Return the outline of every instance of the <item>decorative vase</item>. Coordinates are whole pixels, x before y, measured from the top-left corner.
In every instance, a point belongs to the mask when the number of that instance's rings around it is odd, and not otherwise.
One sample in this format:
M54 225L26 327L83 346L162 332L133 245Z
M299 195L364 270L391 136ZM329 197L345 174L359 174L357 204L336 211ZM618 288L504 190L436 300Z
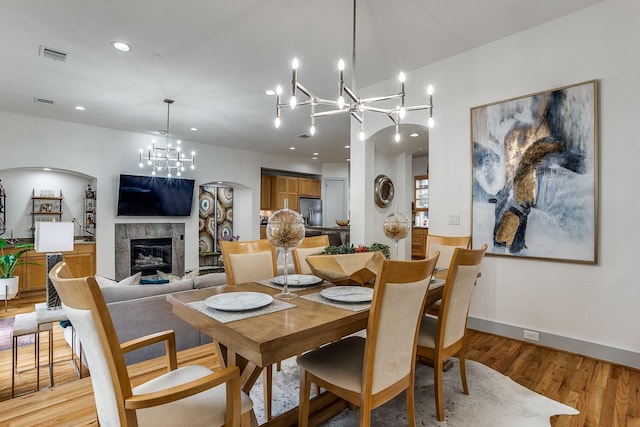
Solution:
M288 290L288 260L290 251L299 245L303 239L305 234L304 219L298 212L288 209L288 200L284 199L284 208L273 213L268 221L266 229L266 236L270 243L276 248L281 250L283 254L284 268L284 284L283 291L275 295L276 298L283 299L291 299L298 296Z
M396 211L386 217L383 225L385 236L393 241L395 246L395 259L398 259L398 241L403 239L408 236L411 224L409 218L405 215L399 212L396 205Z

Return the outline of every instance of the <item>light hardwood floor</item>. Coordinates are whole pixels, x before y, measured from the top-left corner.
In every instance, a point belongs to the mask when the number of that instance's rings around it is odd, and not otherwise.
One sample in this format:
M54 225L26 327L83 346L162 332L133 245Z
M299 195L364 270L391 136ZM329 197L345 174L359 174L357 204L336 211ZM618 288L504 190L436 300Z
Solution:
M551 417L551 425L555 427L568 426L576 427L589 426L640 426L640 371L589 358L476 331L469 331L468 354L470 359L480 362L503 373L529 389L576 408L580 411L580 415ZM74 426L97 425L90 378L77 379L69 358L70 350L63 338L62 328L55 324L54 333L55 387L9 399L11 375L11 350L0 351L0 426L33 426L56 425ZM179 364L199 363L214 369L219 366L218 358L213 352L213 346L209 345L179 352ZM33 346L22 347L19 368L24 371L19 378L18 393L33 388L35 382L33 368ZM153 360L131 366L130 371L135 384L145 381L165 368L160 360ZM12 316L19 312L31 312L34 303L40 300L23 298L19 306L13 301L7 313L1 312L0 317ZM41 381L44 386L48 385L46 367L41 370ZM46 363L46 339L43 333L43 344L42 363Z

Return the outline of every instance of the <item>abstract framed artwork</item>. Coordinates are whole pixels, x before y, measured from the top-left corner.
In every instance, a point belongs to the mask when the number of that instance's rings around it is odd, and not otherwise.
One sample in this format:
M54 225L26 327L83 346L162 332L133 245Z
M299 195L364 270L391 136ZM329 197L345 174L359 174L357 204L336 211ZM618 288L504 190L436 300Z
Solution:
M472 247L477 248L486 242L489 246L488 255L516 257L593 264L597 263L598 197L598 81L593 80L547 91L471 108L472 178Z

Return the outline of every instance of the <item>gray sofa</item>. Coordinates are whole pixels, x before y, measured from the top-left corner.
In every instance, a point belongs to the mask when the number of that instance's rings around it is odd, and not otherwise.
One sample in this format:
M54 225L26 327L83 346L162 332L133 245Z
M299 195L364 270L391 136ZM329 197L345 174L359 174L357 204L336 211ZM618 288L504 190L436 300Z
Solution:
M204 344L212 341L209 337L177 317L172 312L172 307L166 300L166 294L227 284L225 273L211 273L164 284L153 284L105 287L102 292L110 312L120 342L124 342L153 333L170 329L175 331L176 339L176 346L178 351ZM164 344L160 343L125 354L125 363L130 364L164 355ZM65 328L65 336L70 344L71 340L70 328Z

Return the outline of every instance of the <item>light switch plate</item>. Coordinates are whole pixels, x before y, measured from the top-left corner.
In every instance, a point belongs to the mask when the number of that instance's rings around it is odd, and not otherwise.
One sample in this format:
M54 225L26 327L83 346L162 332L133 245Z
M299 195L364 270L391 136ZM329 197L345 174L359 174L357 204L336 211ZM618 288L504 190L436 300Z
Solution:
M460 221L459 214L455 213L450 213L449 215L448 224L451 225L459 225L460 223Z

